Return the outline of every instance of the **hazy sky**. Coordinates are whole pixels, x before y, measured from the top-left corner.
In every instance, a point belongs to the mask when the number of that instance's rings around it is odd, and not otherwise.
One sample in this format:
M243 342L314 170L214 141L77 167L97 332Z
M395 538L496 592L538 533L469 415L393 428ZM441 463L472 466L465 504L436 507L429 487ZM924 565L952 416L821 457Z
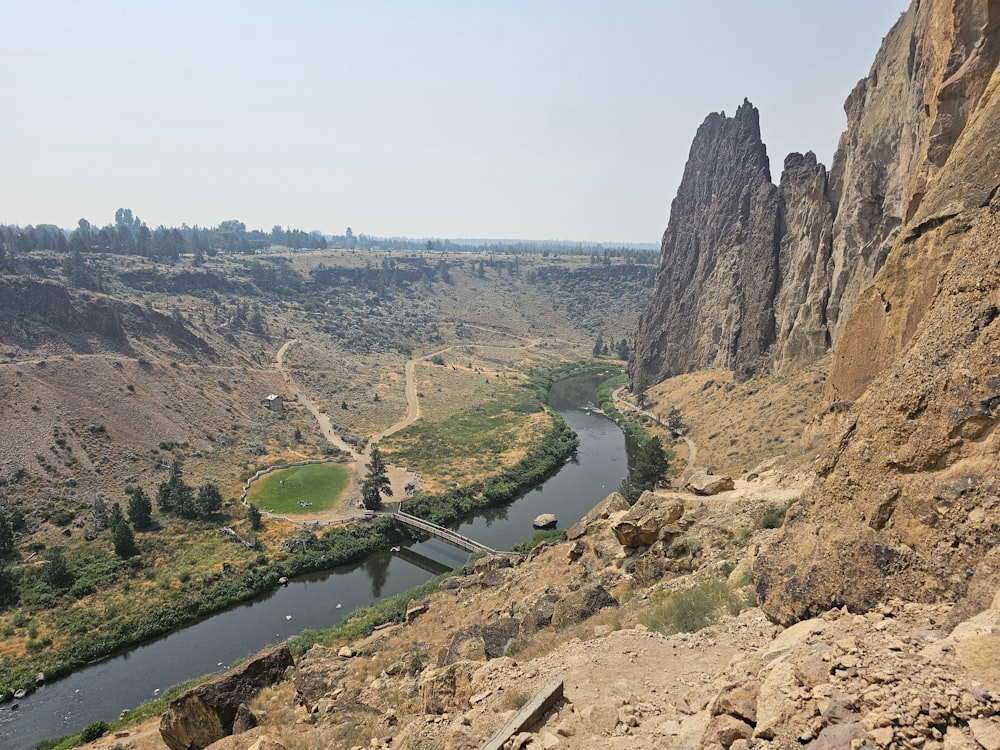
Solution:
M0 184L0 223L75 226L80 216L103 226L119 207L129 207L150 225L213 224L232 218L266 230L275 224L312 230L420 237L476 237L659 242L694 132L710 111L734 112L746 96L758 107L775 181L787 152L813 150L827 166L846 122L841 105L856 82L867 73L882 38L908 4L902 0L713 0L586 0L271 2L139 2L0 0L0 133L3 157Z

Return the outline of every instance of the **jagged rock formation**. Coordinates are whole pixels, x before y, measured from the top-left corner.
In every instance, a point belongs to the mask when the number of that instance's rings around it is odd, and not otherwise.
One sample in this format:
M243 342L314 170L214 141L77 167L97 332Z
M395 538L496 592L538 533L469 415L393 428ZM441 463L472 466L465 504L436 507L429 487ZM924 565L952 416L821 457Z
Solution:
M997 15L996 2L966 0L959 2L915 3L886 36L868 76L855 87L844 104L848 120L828 175L812 154L789 154L775 198L754 109L746 102L732 119L712 113L696 135L663 241L661 262L653 297L639 324L631 372L633 384L648 385L684 372L723 366L741 377L760 367L766 353L775 370L814 360L840 343L859 294L873 280L900 236L955 212L967 193L964 184L952 182L946 203L930 210L922 204L930 192L941 189L940 171L955 160L952 152L961 135L977 118L977 105L987 88L998 53L991 39ZM844 398L853 398L898 352L898 347L878 352L855 377ZM988 163L979 162L972 192L981 203L992 176Z
M831 343L829 324L833 262L834 203L830 197L827 172L812 152L787 156L779 186L772 185L766 149L760 138L757 110L746 100L731 119L722 114L711 114L697 132L663 240L661 261L651 302L640 320L630 370L634 389L638 380L640 390L667 377L699 369L726 368L742 379L754 372L769 353L776 369L813 360L827 351Z
M841 604L865 610L893 594L924 601L969 599L966 607L984 606L1000 578L1000 562L992 549L999 529L990 510L1000 503L1000 449L995 432L1000 404L1000 266L995 248L1000 244L1000 149L996 148L1000 124L1000 36L1000 2L941 2L915 4L886 40L873 71L897 71L897 78L881 77L876 85L905 91L919 82L921 104L912 115L921 139L907 147L922 154L896 176L903 223L881 269L860 293L845 324L827 385L828 398L852 405L844 416L843 430L819 468L820 480L814 496L793 512L782 539L757 565L757 584L766 613L780 622L790 622ZM876 86L870 75L864 92Z
M788 156L779 188L771 186L753 108L746 102L732 119L712 114L698 132L670 218L652 302L640 322L631 369L633 389L691 370L724 366L741 379L756 370L793 368L834 353L824 398L837 409L828 419L843 431L819 466L818 490L792 513L784 540L758 565L758 590L767 614L785 624L841 604L865 610L895 593L920 600L957 599L1000 578L1000 567L987 553L1000 528L980 512L1000 502L998 447L994 433L1000 396L998 226L1000 175L1000 0L935 0L912 3L884 40L868 76L857 85L845 104L848 121L828 176L812 154Z
M640 320L631 367L633 380L638 377L650 384L691 369L721 367L741 371L755 362L774 341L773 298L778 279L776 244L778 217L778 191L771 182L766 150L761 140L758 111L746 100L731 118L713 112L697 131L662 244L662 257L651 302Z

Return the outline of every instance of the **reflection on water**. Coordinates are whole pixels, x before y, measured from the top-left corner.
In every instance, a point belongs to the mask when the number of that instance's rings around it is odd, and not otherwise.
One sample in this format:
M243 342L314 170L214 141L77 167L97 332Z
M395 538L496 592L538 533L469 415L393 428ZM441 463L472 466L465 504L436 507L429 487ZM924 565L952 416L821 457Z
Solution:
M382 591L388 578L389 563L390 557L382 553L377 553L366 559L363 566L371 581L371 594L373 599L380 599L382 595Z

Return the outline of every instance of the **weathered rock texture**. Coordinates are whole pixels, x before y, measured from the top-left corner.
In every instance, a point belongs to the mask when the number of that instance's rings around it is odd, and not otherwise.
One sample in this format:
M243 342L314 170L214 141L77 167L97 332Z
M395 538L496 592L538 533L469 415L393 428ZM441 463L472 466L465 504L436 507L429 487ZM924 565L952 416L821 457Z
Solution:
M160 735L166 745L173 750L199 750L232 733L241 704L246 704L263 688L284 679L286 669L294 664L288 647L282 646L260 653L241 666L211 681L204 683L173 700L160 722ZM238 728L245 730L249 719L244 715Z
M889 154L867 150L869 169L887 171L882 216L873 220L885 260L871 282L858 293L837 347L827 388L828 398L849 404L841 433L819 467L819 484L813 497L792 512L781 540L757 562L757 586L766 613L781 622L790 622L842 604L864 611L893 594L924 601L973 597L981 607L983 594L1000 582L1000 566L990 551L998 531L993 508L1000 504L1000 451L995 430L1000 402L1000 231L1000 146L999 2L940 2L912 6L887 38L871 74L848 101L855 126L872 135L904 129L906 148ZM847 237L844 210L851 170L846 168L836 232ZM902 227L892 230L890 219L896 209ZM877 127L876 111L883 111L882 127Z
M812 154L788 156L779 188L771 184L754 108L745 102L733 118L712 114L698 130L666 232L653 300L640 321L631 369L633 388L696 369L725 367L741 378L753 372L799 367L834 352L824 399L837 405L834 430L843 430L820 466L817 490L791 513L783 538L757 565L758 591L768 616L787 623L839 604L866 610L893 593L920 600L958 599L1000 580L1000 567L986 556L999 530L988 510L1000 503L1000 451L994 429L1000 405L1000 277L996 248L1000 245L1000 73L1000 0L932 0L912 3L886 37L870 71L845 101L848 123L828 176Z
M760 138L758 110L745 100L732 118L716 113L710 114L697 131L662 243L662 257L651 302L640 320L631 375L649 384L689 370L719 367L740 371L752 366L774 341L773 299L778 280L776 241L778 225L778 191L771 181L766 149Z

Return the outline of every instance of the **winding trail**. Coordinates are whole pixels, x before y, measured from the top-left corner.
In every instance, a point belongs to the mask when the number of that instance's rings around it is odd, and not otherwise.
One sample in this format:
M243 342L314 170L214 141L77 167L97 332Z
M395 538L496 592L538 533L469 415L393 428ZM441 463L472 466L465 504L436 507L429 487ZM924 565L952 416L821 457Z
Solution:
M369 438L364 450L359 451L342 439L334 429L331 420L294 380L286 362L288 350L300 340L292 338L283 343L276 353L275 366L281 375L288 399L301 405L309 411L318 424L325 439L349 456L350 482L336 506L320 514L280 518L292 523L305 524L341 522L364 517L364 509L359 506L362 467L370 456L371 446L416 422L422 415L417 387L416 368L419 363L430 364L431 357L444 354L456 348L471 348L519 351L539 346L543 340L529 338L472 324L462 324L467 328L496 332L524 341L524 345L508 346L489 344L459 343L408 360L404 365L406 414L397 422ZM407 496L406 485L420 482L419 475L403 467L387 465L393 495L385 501L387 505L398 503Z
M622 386L612 392L612 399L616 409L620 411L627 411L640 414L649 418L661 426L666 427L658 416L651 412L624 400L623 394L628 386ZM697 459L698 449L697 445L694 440L687 435L683 435L679 438L684 441L688 449L687 468L693 468Z

